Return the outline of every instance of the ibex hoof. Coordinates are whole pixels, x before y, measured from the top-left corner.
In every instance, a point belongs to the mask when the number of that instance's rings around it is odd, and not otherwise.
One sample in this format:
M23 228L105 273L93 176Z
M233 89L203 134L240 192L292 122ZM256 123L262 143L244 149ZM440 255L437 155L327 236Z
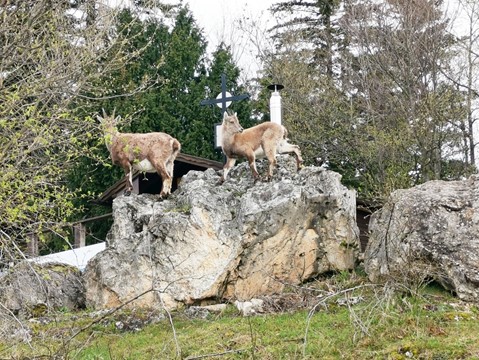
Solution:
M223 177L219 177L221 178L217 181L216 185L220 186L221 185L225 182L224 178Z
M126 189L126 191L125 189L123 193L124 195L125 196L130 196L131 194L131 190L130 189Z

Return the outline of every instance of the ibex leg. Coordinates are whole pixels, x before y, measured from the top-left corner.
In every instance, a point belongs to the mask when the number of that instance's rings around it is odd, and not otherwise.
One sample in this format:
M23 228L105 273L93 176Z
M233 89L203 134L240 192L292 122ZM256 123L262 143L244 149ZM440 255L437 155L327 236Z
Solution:
M301 169L303 161L300 149L298 145L291 144L286 141L282 141L279 146L278 149L278 153L281 154L290 153L294 153L296 158L297 166L297 170Z
M273 148L267 149L263 148L265 155L268 160L269 166L268 170L267 179L269 181L271 180L273 176L273 172L276 167L277 163L276 158L276 147L271 147Z
M127 186L124 192L125 195L128 196L130 195L133 189L132 171L132 167L129 163L127 168L124 168L125 172Z
M255 161L255 157L254 153L252 154L247 155L247 157L252 174L255 181L257 181L259 178L259 174L257 170Z
M228 157L226 162L223 168L223 174L220 181L223 182L226 180L229 170L235 165L236 159Z
M166 197L171 192L172 180L172 176L171 176L166 168L165 164L160 161L154 161L153 165L162 179L162 188L160 193L160 197Z

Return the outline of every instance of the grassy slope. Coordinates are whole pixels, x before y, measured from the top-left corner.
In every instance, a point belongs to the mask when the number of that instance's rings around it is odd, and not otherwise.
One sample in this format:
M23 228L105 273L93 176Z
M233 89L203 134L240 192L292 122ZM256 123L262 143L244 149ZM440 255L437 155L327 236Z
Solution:
M91 314L62 314L46 326L32 321L33 335L30 347L24 344L0 344L0 358L19 358L43 355L51 358L55 352L64 358L81 359L173 359L180 353L182 358L263 359L479 359L479 312L476 306L463 303L442 290L434 287L423 287L415 294L393 291L388 287L373 287L355 275L353 279L343 274L341 279L337 277L314 284L314 291L295 289L295 299L307 299L295 308L283 308L281 313L271 313L250 317L241 317L232 305L221 315L210 315L205 319L187 317L183 312L173 313L173 327L166 316L154 324L141 325L154 315L145 311L123 311L101 320L70 341L64 341L80 328L92 322ZM338 305L337 299L345 299L345 295L362 300L356 305ZM62 340L67 347L60 348ZM210 354L218 357L203 357Z

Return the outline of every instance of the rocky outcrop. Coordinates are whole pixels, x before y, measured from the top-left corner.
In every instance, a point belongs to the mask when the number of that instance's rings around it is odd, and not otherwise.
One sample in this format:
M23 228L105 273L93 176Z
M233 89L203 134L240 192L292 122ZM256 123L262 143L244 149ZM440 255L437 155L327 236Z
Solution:
M248 165L244 162L231 170L229 180L219 186L220 176L211 169L204 172L191 171L183 178L179 189L166 200L161 201L148 194L117 197L113 204L114 223L108 237L107 249L89 261L84 278L88 305L97 308L113 307L145 293L131 304L138 306L157 306L162 304L172 309L180 304L198 304L227 299L247 300L257 296L281 292L287 284L299 284L326 271L352 269L355 265L359 247L358 231L355 216L355 193L341 185L339 174L316 167L307 167L297 173L294 158L280 155L278 171L271 182L253 182ZM265 162L258 162L258 171L264 173Z
M19 314L24 317L39 316L50 310L56 310L62 308L72 310L76 310L85 307L85 292L80 271L76 268L68 265L53 263L41 265L26 261L20 263L0 278L0 304L2 304L2 310L5 310L12 314Z
M365 269L372 281L390 278L408 282L421 282L433 279L457 293L460 299L479 302L479 177L473 176L466 181L431 181L419 186L406 190L398 190L392 193L385 206L371 217L370 228L371 234L365 254Z

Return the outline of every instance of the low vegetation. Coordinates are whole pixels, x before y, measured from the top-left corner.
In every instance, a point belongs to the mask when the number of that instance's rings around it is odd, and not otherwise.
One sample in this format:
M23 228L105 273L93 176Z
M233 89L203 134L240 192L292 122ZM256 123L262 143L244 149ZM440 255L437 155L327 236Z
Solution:
M18 335L0 342L0 359L50 358L77 359L201 359L217 358L232 359L479 359L479 307L464 303L434 284L422 285L414 293L391 282L380 286L368 283L363 275L354 272L336 274L326 279L319 279L300 288L291 287L285 294L264 298L263 314L244 318L232 304L221 313L215 314L191 308L173 312L134 309L109 312L58 313L28 320L28 334L20 341Z

